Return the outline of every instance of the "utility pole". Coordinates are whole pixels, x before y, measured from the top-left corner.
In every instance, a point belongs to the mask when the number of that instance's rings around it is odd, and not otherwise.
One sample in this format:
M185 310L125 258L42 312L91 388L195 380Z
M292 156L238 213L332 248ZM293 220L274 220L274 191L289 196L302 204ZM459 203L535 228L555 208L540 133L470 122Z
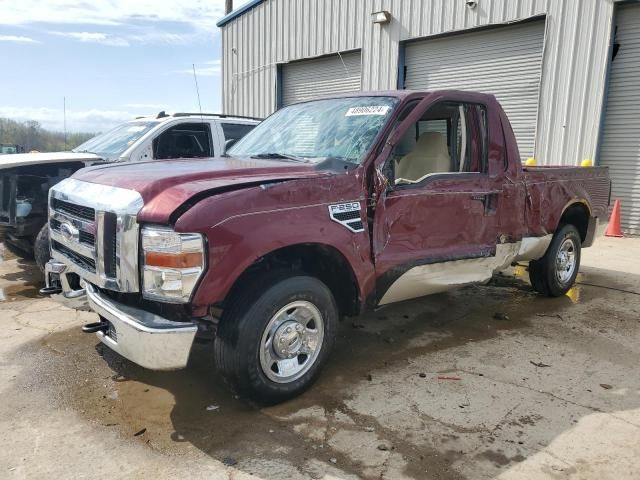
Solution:
M66 96L64 96L63 99L63 120L64 140L64 146L65 152L67 149L67 136L66 115Z
M229 14L233 9L233 0L225 0L225 15Z

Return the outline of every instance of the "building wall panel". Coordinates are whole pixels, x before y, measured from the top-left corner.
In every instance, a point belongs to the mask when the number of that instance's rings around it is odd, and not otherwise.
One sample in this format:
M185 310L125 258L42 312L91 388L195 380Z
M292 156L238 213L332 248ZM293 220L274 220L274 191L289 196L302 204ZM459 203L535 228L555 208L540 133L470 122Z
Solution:
M612 181L612 197L622 202L622 226L625 232L640 234L640 3L627 5L620 9L617 16L617 32L616 41L620 47L612 65L602 144L602 159L601 164L609 167Z
M461 34L409 42L405 49L406 76L405 87L418 90L454 89L492 92L501 103L509 117L520 148L520 153L524 160L533 155L540 88L541 69L545 27L545 21L537 20L521 25L504 26Z
M536 136L535 155L540 164L578 164L583 158L595 158L601 121L614 1L607 0L479 0L476 9L467 8L464 0L267 0L222 27L223 52L223 109L230 113L263 116L270 114L276 107L277 64L341 52L362 49L362 88L368 90L393 89L397 88L399 56L401 42L496 24L512 22L538 15L547 15L547 26ZM379 10L388 10L394 17L389 25L372 24L370 14Z

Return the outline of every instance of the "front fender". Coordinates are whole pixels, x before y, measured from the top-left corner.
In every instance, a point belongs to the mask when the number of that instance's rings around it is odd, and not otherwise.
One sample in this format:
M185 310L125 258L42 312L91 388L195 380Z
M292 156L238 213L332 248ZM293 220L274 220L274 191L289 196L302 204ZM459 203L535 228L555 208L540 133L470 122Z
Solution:
M208 249L208 267L194 295L191 306L201 312L204 307L220 303L225 299L235 282L254 262L268 254L286 247L303 244L325 245L333 248L343 256L349 264L354 275L361 298L366 298L366 294L375 284L374 267L371 258L369 232L366 226L366 187L362 167L339 173L275 182L214 194L195 203L175 221L175 231L203 233L207 237ZM330 217L329 205L356 203L361 204L360 217L365 226L362 232L355 232Z
M375 273L370 253L370 245L368 229L358 233L353 232L344 226L332 220L329 215L329 202L309 205L233 215L203 231L208 238L208 269L201 281L193 299L193 307L212 305L223 301L236 281L254 262L270 253L285 247L303 244L324 245L335 249L342 254L352 268L360 295L363 299L374 284ZM187 222L189 218L181 218L179 223ZM187 215L198 215L194 210ZM207 207L199 204L197 210ZM361 201L364 216L364 201Z

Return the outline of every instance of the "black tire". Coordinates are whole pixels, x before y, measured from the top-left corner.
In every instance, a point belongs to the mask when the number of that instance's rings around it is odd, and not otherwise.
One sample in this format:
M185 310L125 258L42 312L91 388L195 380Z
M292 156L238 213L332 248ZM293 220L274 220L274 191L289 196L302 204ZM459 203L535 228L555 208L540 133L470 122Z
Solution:
M300 394L314 382L330 354L334 343L338 319L338 310L334 297L326 285L316 278L290 272L263 276L255 281L246 284L236 293L223 313L214 344L216 367L239 392L262 404L276 404ZM261 348L267 327L278 312L295 301L313 305L320 314L324 330L324 335L315 358L299 378L294 378L290 381L278 382L269 377L262 366L261 359ZM307 358L302 354L295 359L299 362ZM275 332L270 338L273 343L276 336ZM278 371L268 375L279 375Z
M534 290L546 296L557 297L564 295L573 285L579 271L581 255L581 240L580 235L575 226L567 224L562 226L555 234L550 245L545 254L541 259L529 262L529 277ZM557 260L560 254L560 250L570 244L574 255L574 260L572 270L568 267L560 269Z
M36 263L42 272L44 272L46 263L48 262L50 258L49 235L48 224L45 224L41 229L36 238L34 244L34 256Z

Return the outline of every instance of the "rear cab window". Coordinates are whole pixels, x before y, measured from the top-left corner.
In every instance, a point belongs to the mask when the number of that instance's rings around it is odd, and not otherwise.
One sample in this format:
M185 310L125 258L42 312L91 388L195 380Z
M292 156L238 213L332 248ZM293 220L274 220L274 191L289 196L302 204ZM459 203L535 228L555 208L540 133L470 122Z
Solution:
M239 123L221 122L221 126L223 133L225 142L231 140L239 140L252 130L257 125L251 124Z
M208 123L181 123L181 124L171 127L158 136L153 143L154 158L160 160L164 159L185 158L205 158L214 156L214 150L212 144L211 130Z

